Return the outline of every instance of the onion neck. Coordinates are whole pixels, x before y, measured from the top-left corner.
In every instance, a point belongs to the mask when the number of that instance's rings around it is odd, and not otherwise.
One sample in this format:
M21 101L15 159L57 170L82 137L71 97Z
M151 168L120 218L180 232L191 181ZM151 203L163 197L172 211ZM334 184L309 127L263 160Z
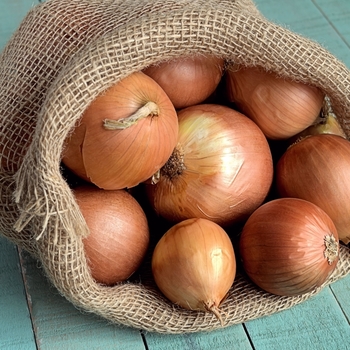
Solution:
M104 128L108 130L121 130L126 129L134 125L142 119L149 117L159 116L159 107L155 102L149 101L134 113L128 117L119 119L120 120L105 119L103 123Z

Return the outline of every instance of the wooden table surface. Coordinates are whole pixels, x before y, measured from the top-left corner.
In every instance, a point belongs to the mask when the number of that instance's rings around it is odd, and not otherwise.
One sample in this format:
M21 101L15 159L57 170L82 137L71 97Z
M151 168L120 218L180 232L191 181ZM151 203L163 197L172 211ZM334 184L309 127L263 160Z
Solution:
M84 349L116 349L131 350L242 349L270 350L299 349L303 350L318 349L337 350L350 349L350 274L345 278L322 290L319 294L305 302L288 310L242 324L207 333L175 335L163 335L143 332L110 324L104 320L90 314L83 314L61 296L46 280L38 267L38 263L17 248L5 238L0 237L0 349L8 350L33 349L53 350ZM256 0L257 6L266 17L320 43L350 67L350 0L295 0L291 1L269 0ZM29 9L40 0L0 0L0 49L4 46Z

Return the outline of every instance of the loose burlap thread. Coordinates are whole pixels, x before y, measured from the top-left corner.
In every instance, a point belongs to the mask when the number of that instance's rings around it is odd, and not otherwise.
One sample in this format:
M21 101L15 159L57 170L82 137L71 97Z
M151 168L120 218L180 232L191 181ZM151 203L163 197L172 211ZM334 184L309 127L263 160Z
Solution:
M350 73L346 66L321 46L265 19L251 0L138 0L50 0L31 9L0 55L0 119L1 127L0 152L1 162L0 185L0 232L41 261L45 273L61 294L82 310L95 313L117 324L165 333L177 333L213 330L222 326L215 316L209 313L185 310L170 303L159 293L152 280L130 281L111 287L100 286L91 277L83 250L82 238L88 234L88 229L70 188L62 175L60 166L64 141L76 124L89 103L101 92L128 75L160 61L196 54L213 54L235 64L261 67L283 77L319 87L330 99L334 112L349 137L350 87ZM298 297L279 297L262 291L247 280L243 274L239 274L221 308L225 326L239 323L289 308L311 297L327 285L350 273L350 251L343 245L340 251L340 259L335 271L323 286L312 292Z

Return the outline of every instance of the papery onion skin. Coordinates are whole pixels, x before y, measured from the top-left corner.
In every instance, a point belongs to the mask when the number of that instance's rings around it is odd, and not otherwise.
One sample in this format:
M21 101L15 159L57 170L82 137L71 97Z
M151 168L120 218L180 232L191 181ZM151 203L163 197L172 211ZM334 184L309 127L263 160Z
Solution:
M74 193L78 205L90 231L88 236L83 241L86 259L91 271L92 277L99 283L111 286L128 278L138 269L144 258L149 245L149 229L146 216L138 202L125 190L106 191L93 186L88 185L75 188Z
M164 295L171 301L186 309L214 312L220 319L219 307L233 283L236 275L236 262L234 250L230 239L226 232L218 225L208 220L192 218L179 223L171 227L161 238L156 245L152 258L152 271L156 284Z
M143 72L153 78L165 91L176 108L178 109L201 103L213 93L221 80L224 69L224 60L212 55L193 55L195 56L177 58L172 60L153 65L143 70Z
M161 169L159 181L154 185L147 185L147 191L148 197L152 206L159 215L172 222L176 222L195 217L199 217L211 220L225 227L237 222L245 220L265 199L272 183L273 171L272 157L266 138L254 122L240 113L228 107L210 104L204 104L189 107L178 112L179 124L179 132L178 145L166 165Z
M349 204L350 192L350 142L342 137L335 135L314 135L305 138L289 147L277 163L276 170L276 187L280 197L294 197L307 200L315 204L324 210L333 220L337 229L340 240L347 244L350 240L350 208Z
M310 202L295 198L283 198L270 201L258 208L250 217L243 228L239 244L240 253L244 270L253 282L262 289L273 294L287 296L295 296L310 292L324 283L335 268L338 261L339 245L337 230L332 220L323 210Z
M259 126L267 137L271 139L286 139L291 137L302 131L314 123L320 113L323 103L324 95L320 89L301 83L279 78L276 74L263 71L262 69L255 67L244 68L242 67L235 67L227 70L227 93L229 100L237 105L240 111L255 121Z
M158 84L146 75L140 72L136 72L123 79L99 96L89 105L75 129L66 141L62 161L66 166L80 177L93 183L102 189L113 190L133 187L144 181L157 171L167 160L171 154L176 144L178 132L178 124L176 112L170 100ZM106 130L105 120L110 121L113 129L116 121L129 117L147 104L155 108L155 112L146 112L146 117L133 124L132 126L122 129Z
M300 140L305 137L315 135L331 134L340 136L346 139L347 138L345 133L337 119L337 118L334 114L330 114L322 118L320 118L316 124L310 126L290 139L289 142L291 144Z

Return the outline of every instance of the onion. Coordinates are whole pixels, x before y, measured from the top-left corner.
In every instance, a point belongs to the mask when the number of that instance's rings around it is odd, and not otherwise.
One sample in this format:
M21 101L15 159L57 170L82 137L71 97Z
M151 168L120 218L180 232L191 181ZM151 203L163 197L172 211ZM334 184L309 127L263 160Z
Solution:
M210 55L197 55L189 57L179 58L148 67L143 72L153 78L165 91L176 108L182 108L201 103L213 93L221 80L224 68L224 60L220 58Z
M227 92L229 100L235 103L241 111L256 122L268 138L275 139L286 139L295 135L314 123L320 112L323 104L324 95L318 88L300 83L283 79L272 73L265 72L258 68L239 68L227 70Z
M276 185L278 193L282 197L295 197L307 200L315 204L321 208L332 218L338 231L339 239L345 243L350 242L350 206L349 202L350 194L350 142L342 137L335 135L326 134L307 137L289 147L288 149L278 162L276 168Z
M187 107L178 113L179 123L179 133L178 144L169 160L161 170L157 184L147 186L147 194L152 206L159 215L172 222L176 222L195 217L207 218L223 226L244 220L263 202L270 188L273 175L272 158L267 140L257 125L248 118L233 109L224 106L209 104Z
M346 139L346 135L339 122L336 116L332 113L318 119L317 122L296 135L289 140L290 144L300 140L302 138L313 135L331 134L340 136Z
M311 291L323 284L335 268L338 260L339 250L339 244L337 232L333 222L323 210L310 202L294 198L282 198L265 203L254 212L244 225L239 244L240 254L245 272L256 285L268 292L279 295L291 296L303 294Z
M152 272L157 285L163 294L171 301L186 309L212 312L221 320L219 307L233 283L236 272L236 263L234 250L230 238L220 226L208 220L192 218L179 223L173 226L161 237L154 250L152 258Z
M133 187L149 178L168 160L176 144L178 132L178 124L176 112L171 102L165 93L156 82L141 72L137 72L130 75L113 86L94 100L86 110L73 133L66 141L65 149L63 153L63 163L76 174L103 189L113 190Z
M149 231L147 219L141 207L135 199L125 190L106 191L93 186L81 186L73 190L78 204L88 226L90 233L83 241L87 262L90 268L92 276L99 283L108 285L112 285L125 280L131 276L138 268L143 260L149 245Z

